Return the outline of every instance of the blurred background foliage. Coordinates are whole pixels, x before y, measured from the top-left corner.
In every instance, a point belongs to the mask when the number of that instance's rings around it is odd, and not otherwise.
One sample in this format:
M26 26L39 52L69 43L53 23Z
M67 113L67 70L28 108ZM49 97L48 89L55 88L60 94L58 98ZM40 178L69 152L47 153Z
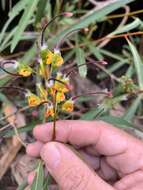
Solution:
M18 60L22 63L31 64L37 64L38 56L38 52L37 43L42 29L48 21L57 15L63 12L71 12L75 15L70 18L61 18L57 20L46 30L45 37L47 45L52 49L58 40L68 32L82 27L81 31L68 37L67 37L62 45L61 51L65 61L63 69L67 71L72 66L88 63L83 67L76 68L76 71L79 70L79 75L75 72L71 78L73 82L73 94L77 95L85 92L89 90L100 91L111 90L113 97L107 98L100 96L91 97L91 96L79 98L74 112L70 115L62 118L77 119L84 119L89 120L100 119L113 124L118 127L122 127L126 129L130 128L132 132L142 138L143 136L142 129L143 117L143 94L143 40L142 36L143 32L143 3L139 0L73 0L20 0L0 0L1 9L0 34L0 60ZM32 77L29 79L13 78L0 70L0 100L1 104L0 117L1 125L0 138L9 137L15 133L9 124L5 131L3 129L9 122L5 116L4 106L11 103L19 110L26 106L26 102L23 96L12 89L3 89L2 86L20 86L31 89L36 92L35 82L36 78ZM19 133L29 131L38 123L42 122L42 110L29 109L24 111L26 122L25 126L19 129ZM102 64L103 60L107 62L107 66ZM7 69L14 70L11 67Z

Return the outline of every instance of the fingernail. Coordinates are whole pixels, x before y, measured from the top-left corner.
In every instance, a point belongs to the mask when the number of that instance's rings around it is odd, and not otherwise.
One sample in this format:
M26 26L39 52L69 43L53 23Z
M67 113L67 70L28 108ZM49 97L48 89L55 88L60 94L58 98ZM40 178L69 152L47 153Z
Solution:
M60 154L59 150L53 142L49 143L48 143L45 145L44 146L41 151L41 158L45 161L46 165L48 168L49 169L53 169L57 167L59 165L61 157Z

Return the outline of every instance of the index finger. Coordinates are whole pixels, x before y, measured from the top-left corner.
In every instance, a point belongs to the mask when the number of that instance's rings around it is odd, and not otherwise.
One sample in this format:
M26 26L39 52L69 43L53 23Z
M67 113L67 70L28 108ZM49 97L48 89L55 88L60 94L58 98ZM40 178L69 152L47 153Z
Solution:
M88 146L92 145L91 146L101 154L110 156L111 155L119 154L123 152L124 152L131 147L133 143L141 144L142 145L139 140L129 135L123 131L114 127L111 125L102 121L71 121L65 120L63 121L57 121L56 124L56 138L55 140L60 142L74 144L72 145L77 145L81 147ZM46 123L35 127L33 133L36 139L43 142L48 142L52 140L53 127L53 123Z

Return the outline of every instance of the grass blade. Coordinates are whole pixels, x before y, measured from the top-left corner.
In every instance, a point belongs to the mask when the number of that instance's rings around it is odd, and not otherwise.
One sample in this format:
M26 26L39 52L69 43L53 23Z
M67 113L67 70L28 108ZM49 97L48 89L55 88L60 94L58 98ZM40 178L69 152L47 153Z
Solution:
M29 3L22 16L19 22L18 27L15 33L15 35L12 41L11 48L11 52L13 52L13 51L21 38L22 34L27 26L27 25L29 21L32 16L35 9L39 0L32 0L34 1L29 1Z

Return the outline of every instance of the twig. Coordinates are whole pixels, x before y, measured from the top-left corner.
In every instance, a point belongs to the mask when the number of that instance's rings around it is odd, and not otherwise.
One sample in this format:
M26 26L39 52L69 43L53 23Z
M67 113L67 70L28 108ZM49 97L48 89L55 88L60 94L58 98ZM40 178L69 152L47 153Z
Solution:
M0 128L0 132L6 129L12 125L10 123Z
M57 103L56 102L57 92L56 90L55 95L53 99L54 115L53 122L53 129L52 140L53 142L56 138L56 124L57 110Z
M119 14L106 16L107 19L114 19L118 18L123 17L125 16L124 12L123 14ZM137 14L142 14L143 13L143 9L137 11L133 11L131 12L126 14L126 16L133 16Z
M101 42L107 39L112 39L121 38L125 38L125 36L134 36L143 35L143 32L141 31L137 31L139 32L135 32L122 34L111 36L105 36L96 40L91 41L95 43L96 43L96 44ZM75 47L72 48L68 47L64 47L66 48L62 48L61 51L65 51L75 48ZM86 44L87 43L82 43L78 46L80 47L84 47Z
M111 79L113 79L117 82L121 83L120 79L119 79L114 75L107 70L102 66L99 64L94 60L90 58L87 58L88 60L99 68L103 71L108 75L109 75Z

